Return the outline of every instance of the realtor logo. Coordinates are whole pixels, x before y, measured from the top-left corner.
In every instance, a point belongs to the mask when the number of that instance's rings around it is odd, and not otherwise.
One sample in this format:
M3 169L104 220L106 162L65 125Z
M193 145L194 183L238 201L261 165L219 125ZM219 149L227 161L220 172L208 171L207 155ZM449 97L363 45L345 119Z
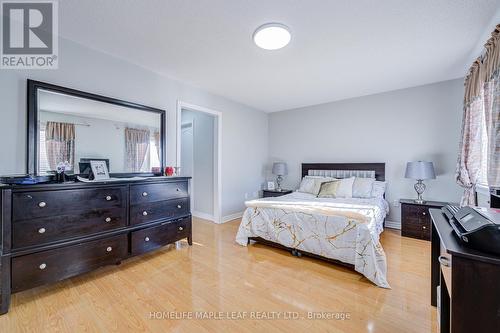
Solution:
M53 0L39 1L14 1L2 1L1 6L2 22L1 27L2 31L0 68L7 69L57 69L58 65L58 40L57 1Z

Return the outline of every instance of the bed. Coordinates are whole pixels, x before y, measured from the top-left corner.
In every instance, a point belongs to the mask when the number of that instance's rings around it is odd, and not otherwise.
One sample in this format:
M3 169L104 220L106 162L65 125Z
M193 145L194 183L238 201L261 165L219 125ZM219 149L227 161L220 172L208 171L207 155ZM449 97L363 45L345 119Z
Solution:
M386 257L379 240L380 235L383 231L385 218L389 210L389 206L384 197L346 198L317 198L314 194L295 192L284 196L247 201L244 214L236 236L236 243L246 247L253 241L289 250L295 256L306 255L351 267L379 287L390 288L386 278L387 268ZM302 177L330 177L338 179L354 177L365 178L374 178L378 181L385 181L385 163L310 163L302 165Z

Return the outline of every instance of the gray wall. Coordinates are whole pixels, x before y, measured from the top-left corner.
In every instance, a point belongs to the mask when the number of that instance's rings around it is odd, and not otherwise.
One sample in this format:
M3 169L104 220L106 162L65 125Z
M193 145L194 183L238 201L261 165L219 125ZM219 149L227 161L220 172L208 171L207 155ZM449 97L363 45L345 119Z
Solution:
M245 193L259 190L264 179L263 167L268 159L268 116L262 112L160 75L120 59L67 40L60 37L59 70L2 70L0 74L0 167L0 174L22 173L26 171L26 79L30 78L147 105L167 110L167 164L176 165L176 109L177 99L223 112L222 129L223 136L222 149L222 216L243 211Z
M455 165L457 158L462 114L463 80L459 79L439 83L325 104L269 114L269 147L268 179L274 179L269 170L271 163L280 160L288 162L289 174L285 179L285 187L296 188L300 181L300 163L305 162L386 162L387 199L391 205L391 212L388 220L400 222L400 208L393 206L394 200L414 197L413 180L404 179L405 165L407 161L418 160L434 161L438 179L426 181L427 189L423 197L429 200L458 201L462 192L454 180Z
M192 148L192 156L188 156L184 155L184 140L182 141L181 146L182 153L181 158L181 172L187 174L191 171L185 169L185 161L192 157L192 174L188 175L193 177L192 181L193 187L193 208L194 213L202 213L214 216L214 211L214 134L215 117L206 113L187 110L182 110L182 123L193 123L192 134L192 147L187 147L188 151Z

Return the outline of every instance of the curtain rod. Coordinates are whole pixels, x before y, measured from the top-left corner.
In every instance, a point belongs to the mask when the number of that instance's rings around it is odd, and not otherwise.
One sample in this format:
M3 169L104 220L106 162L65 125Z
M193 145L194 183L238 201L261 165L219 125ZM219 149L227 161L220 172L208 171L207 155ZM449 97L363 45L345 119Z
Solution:
M90 124L78 123L69 123L72 124L76 126L80 126L91 127L91 125ZM41 125L46 125L46 122L40 122Z

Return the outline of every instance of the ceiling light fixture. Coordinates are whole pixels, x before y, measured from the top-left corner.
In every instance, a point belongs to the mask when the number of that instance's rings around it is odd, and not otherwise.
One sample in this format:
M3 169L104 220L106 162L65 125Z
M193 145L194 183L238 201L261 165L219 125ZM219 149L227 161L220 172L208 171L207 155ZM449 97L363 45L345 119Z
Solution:
M263 49L270 50L275 50L280 49L288 45L291 39L291 34L289 28L285 25L278 23L269 23L263 25L256 29L253 35L253 39L256 45Z

